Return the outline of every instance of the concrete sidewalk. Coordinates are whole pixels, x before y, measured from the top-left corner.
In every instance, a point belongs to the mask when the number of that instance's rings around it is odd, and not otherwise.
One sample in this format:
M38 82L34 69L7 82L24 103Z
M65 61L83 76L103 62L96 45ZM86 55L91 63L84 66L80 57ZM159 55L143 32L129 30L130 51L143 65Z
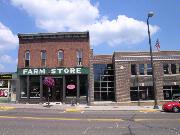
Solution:
M33 109L52 109L65 111L69 112L74 111L74 112L79 111L135 111L154 112L161 111L163 107L159 106L159 109L153 109L153 106L102 106L90 106L83 104L85 105L77 105L73 106L70 104L60 104L50 103L50 107L47 106L47 104L21 104L5 103L0 103L0 110L3 110L1 109L5 108L16 109L21 108L28 109L26 108ZM7 109L4 109L5 110Z

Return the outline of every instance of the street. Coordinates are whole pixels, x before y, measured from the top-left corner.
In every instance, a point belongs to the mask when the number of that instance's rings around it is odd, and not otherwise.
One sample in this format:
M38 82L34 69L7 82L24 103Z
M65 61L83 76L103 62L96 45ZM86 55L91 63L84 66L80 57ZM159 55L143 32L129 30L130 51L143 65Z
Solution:
M180 113L151 112L127 111L91 111L69 112L51 109L32 109L16 109L4 111L0 111L0 135L21 135L19 134L26 135L65 135L86 135L84 134L91 135L117 135L115 134L122 135L180 135Z

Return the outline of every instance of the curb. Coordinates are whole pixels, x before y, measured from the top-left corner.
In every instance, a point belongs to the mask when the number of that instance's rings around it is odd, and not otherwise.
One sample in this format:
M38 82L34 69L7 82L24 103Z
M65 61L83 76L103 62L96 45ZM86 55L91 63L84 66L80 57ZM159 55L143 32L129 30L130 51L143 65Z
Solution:
M145 110L139 110L139 112L160 112L161 110L148 109L143 109Z
M84 111L84 110L76 108L68 108L64 110L67 112L80 112Z
M0 106L0 110L6 111L7 110L11 110L15 109L15 107L5 106Z

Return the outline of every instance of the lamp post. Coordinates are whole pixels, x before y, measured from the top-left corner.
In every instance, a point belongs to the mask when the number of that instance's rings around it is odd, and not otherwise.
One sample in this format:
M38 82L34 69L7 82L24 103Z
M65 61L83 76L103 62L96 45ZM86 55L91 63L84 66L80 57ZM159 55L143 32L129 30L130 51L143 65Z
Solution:
M151 41L150 33L149 26L149 18L153 16L155 14L153 12L149 12L148 15L147 21L148 31L149 40L150 52L151 59L152 73L153 86L154 92L154 109L159 109L157 101L157 91L155 85L154 69L153 60L152 50Z

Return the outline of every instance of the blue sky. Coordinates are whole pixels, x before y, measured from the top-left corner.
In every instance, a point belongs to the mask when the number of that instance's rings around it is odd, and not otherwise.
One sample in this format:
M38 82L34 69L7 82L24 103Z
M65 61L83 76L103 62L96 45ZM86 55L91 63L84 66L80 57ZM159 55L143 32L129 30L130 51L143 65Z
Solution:
M17 33L28 33L51 32L78 31L90 31L91 45L95 54L111 54L115 51L149 51L149 49L146 20L148 11L152 11L156 14L150 19L150 26L153 49L156 51L154 47L157 37L160 42L161 50L179 50L180 42L180 31L179 27L180 23L180 14L179 1L175 0L103 0L0 0L0 72L15 72L17 68L18 42Z

